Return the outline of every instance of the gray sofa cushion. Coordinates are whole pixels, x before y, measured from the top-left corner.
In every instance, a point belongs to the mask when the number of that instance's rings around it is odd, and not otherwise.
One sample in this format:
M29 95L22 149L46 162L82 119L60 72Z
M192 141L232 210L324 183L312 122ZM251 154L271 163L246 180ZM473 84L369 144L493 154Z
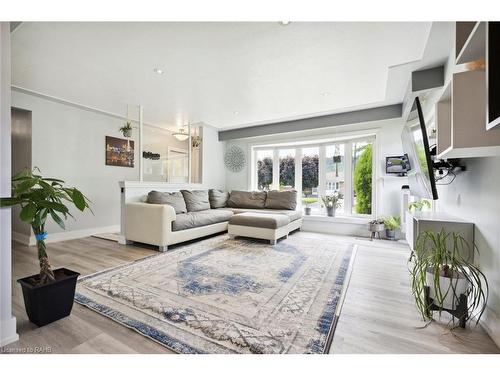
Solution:
M268 214L280 214L285 215L289 217L290 221L298 220L302 217L302 213L301 211L293 210L285 210L263 209L251 209L231 208L227 207L223 209L226 210L231 210L235 215L247 212L259 213Z
M253 227L262 228L276 229L285 226L291 222L288 216L280 214L267 214L251 212L246 212L232 216L229 220L229 225L237 225Z
M184 197L185 202L188 212L194 212L198 211L209 210L210 206L208 194L208 190L196 190L192 191L188 190L181 190L181 192Z
M209 195L210 207L213 209L226 207L227 201L229 197L229 193L226 191L214 189L210 189L209 191Z
M247 192L249 191L239 191L233 190L230 194L227 204L228 207L241 208L264 208L267 195L265 191Z
M177 214L186 213L187 210L183 195L179 192L167 192L149 191L147 198L146 203L157 204L167 204L173 207L176 213Z
M280 191L275 190L267 192L267 197L265 205L266 208L277 209L295 210L297 205L297 192L294 190L284 191Z
M233 211L226 211L221 209L213 210L208 210L191 212L180 214L176 216L176 220L172 222L172 230L177 231L189 229L222 222L228 221L233 215Z

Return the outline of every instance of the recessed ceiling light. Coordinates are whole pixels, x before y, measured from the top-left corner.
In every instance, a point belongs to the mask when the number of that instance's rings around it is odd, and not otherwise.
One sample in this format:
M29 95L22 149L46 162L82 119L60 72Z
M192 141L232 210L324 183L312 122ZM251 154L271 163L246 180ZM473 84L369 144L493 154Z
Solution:
M323 92L319 95L324 96L328 96L332 94L329 92Z
M165 72L161 69L159 68L155 68L152 70L156 73L160 75L164 73Z
M239 115L239 111L234 111L233 114L235 115Z
M282 26L286 26L290 24L290 21L280 21L280 23Z

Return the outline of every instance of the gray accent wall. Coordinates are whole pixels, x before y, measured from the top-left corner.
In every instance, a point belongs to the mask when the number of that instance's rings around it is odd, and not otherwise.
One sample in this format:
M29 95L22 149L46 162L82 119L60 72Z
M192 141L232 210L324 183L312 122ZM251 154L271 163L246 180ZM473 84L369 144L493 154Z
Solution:
M402 116L402 104L391 105L329 115L313 117L302 119L272 123L236 129L227 130L219 132L219 140L222 141L285 133L325 128L336 126L361 123L398 118Z

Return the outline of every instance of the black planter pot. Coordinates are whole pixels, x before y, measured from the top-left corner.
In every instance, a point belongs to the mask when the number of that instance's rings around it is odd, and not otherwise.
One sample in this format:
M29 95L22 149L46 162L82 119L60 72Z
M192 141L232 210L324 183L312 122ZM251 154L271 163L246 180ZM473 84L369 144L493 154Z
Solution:
M24 298L25 308L30 321L40 327L46 325L69 315L72 309L77 278L81 274L64 268L60 268L53 271L56 275L56 281L49 284L33 286L29 280L35 278L39 275L35 275L16 280L21 284Z

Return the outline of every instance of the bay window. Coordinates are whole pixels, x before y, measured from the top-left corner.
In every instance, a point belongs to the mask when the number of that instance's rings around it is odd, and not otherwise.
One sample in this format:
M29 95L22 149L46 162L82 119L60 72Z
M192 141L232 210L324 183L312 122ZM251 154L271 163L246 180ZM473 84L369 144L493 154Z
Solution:
M298 202L299 207L309 206L312 210L312 215L325 215L326 211L322 204L321 197L338 193L342 195L340 206L336 211L338 216L372 216L374 212L374 168L373 145L375 141L375 136L366 136L349 139L334 140L326 142L310 140L306 143L296 142L277 145L257 145L252 147L254 165L252 165L252 180L254 184L253 189L262 190L288 190L295 189L298 193Z

